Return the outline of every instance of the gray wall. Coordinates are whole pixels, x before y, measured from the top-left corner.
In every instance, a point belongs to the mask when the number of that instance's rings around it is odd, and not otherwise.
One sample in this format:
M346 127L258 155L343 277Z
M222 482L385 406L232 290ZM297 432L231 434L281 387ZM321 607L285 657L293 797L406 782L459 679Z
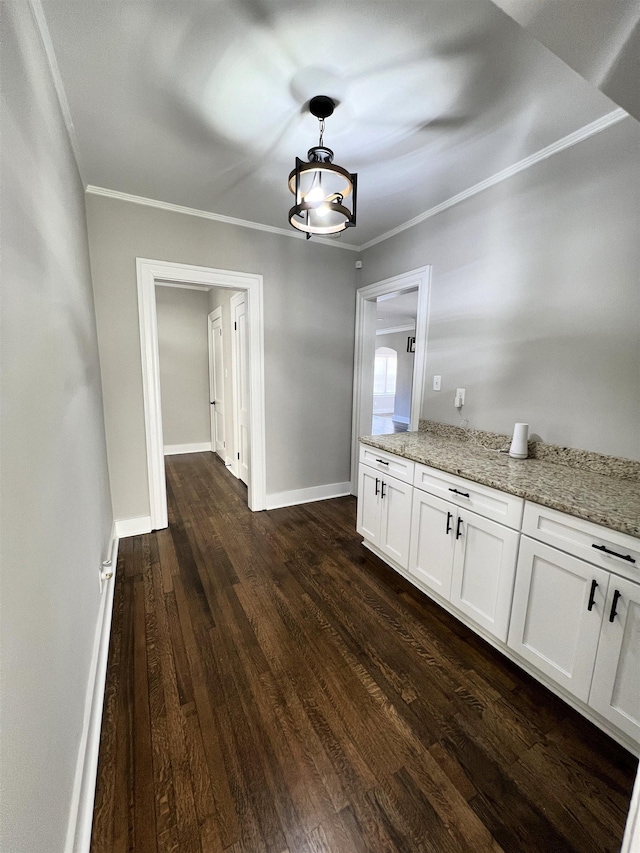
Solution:
M355 299L355 253L342 249L97 196L88 196L86 200L104 396L107 442L114 510L117 519L149 515L135 263L137 257L264 274L267 492L271 493L349 480L350 463L350 431Z
M224 387L225 423L225 464L231 464L236 452L233 419L233 388L231 324L230 299L239 292L224 288L212 288L209 294L209 310L212 311L221 306L221 313L223 337L223 360L226 373Z
M1 645L2 657L0 784L0 849L9 853L60 853L64 845L100 601L98 567L109 554L111 520L99 367L82 187L36 28L28 4L0 4L2 32L2 330L1 359L2 428L0 449L1 516Z
M156 286L156 298L163 434L164 446L210 442L208 343L207 317L209 309L209 296L207 292L174 287Z
M467 389L463 413L472 427L510 434L516 421L529 422L531 431L546 442L632 458L640 459L640 208L640 126L631 118L364 252L362 286L416 267L432 264L432 286L423 417L447 423L460 423L453 402L456 386ZM442 391L432 392L432 375L442 374Z

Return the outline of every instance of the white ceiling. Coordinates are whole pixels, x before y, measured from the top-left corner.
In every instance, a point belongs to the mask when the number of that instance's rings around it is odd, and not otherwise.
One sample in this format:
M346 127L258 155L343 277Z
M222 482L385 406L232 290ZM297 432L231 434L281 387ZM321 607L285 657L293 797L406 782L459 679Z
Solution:
M610 3L599 0L554 0L548 3L537 0L492 0L501 8L543 44L637 119L640 119L640 2L636 0L616 0Z
M376 303L376 324L379 331L403 325L415 324L417 316L418 289L403 292L390 297L379 298Z
M359 175L358 228L346 232L343 241L362 245L613 110L615 105L488 0L323 0L217 0L213 2L57 2L42 3L75 130L84 183L286 229L291 202L286 180L295 160L317 142L317 122L303 107L314 94L327 94L340 100L340 106L326 124L325 141L335 152L335 161Z

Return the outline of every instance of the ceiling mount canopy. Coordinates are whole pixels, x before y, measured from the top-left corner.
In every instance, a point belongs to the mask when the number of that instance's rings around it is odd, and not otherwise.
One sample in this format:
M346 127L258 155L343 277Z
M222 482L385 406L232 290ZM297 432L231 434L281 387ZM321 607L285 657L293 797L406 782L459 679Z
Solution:
M333 163L333 151L324 145L324 120L332 115L337 104L332 98L320 94L309 101L309 112L319 120L319 144L308 151L308 162L296 158L296 164L289 176L289 189L294 194L296 202L289 212L289 221L293 227L305 233L308 240L313 235L333 235L356 225L357 175Z

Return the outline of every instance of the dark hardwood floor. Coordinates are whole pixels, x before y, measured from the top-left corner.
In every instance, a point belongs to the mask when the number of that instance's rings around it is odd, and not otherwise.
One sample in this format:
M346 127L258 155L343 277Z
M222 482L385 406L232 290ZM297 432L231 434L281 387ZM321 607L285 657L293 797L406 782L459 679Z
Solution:
M355 531L355 499L347 498L254 514L246 508L246 490L212 454L167 457L170 521L168 530L123 540L120 546L92 843L92 853L167 851L225 853L474 853L590 853L619 851L637 760L499 654L364 549Z

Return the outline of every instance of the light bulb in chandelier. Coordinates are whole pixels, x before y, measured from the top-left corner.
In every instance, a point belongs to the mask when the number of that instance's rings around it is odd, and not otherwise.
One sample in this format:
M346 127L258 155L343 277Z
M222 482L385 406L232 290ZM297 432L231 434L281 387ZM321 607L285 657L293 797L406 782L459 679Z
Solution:
M305 233L308 239L313 235L329 235L338 234L347 228L356 226L357 175L333 163L333 151L324 146L324 120L334 112L335 102L326 96L316 96L310 100L309 111L318 118L320 127L319 144L309 150L307 162L296 158L296 165L289 176L289 187L297 202L289 211L289 221L293 227Z
M311 188L304 198L308 202L316 204L319 204L325 201L325 195L320 185L316 184L315 186Z

